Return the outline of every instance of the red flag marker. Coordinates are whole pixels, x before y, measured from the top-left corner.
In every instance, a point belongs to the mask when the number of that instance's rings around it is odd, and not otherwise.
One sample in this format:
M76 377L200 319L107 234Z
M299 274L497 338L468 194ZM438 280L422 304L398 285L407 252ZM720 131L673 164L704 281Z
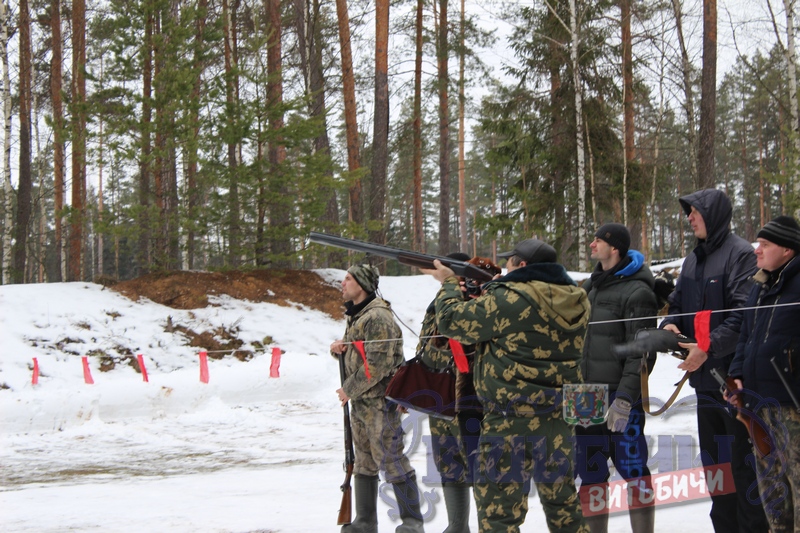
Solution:
M699 348L708 353L710 346L710 321L712 310L705 310L697 312L694 318L694 325L695 335Z
M145 382L149 382L148 376L143 357L142 353L137 355L137 359L139 366L139 368L142 374L143 380Z
M468 360L467 359L463 347L460 342L453 339L448 339L449 343L456 365L458 369L462 374L466 374L470 372Z
M32 379L31 381L32 385L37 385L39 381L39 366L38 361L36 357L34 357L33 360L33 370Z
M277 347L272 347L272 355L270 369L270 378L279 378L280 376L279 372L281 357L281 349Z
M82 360L84 379L86 384L94 384L94 381L91 375L91 371L89 365L87 356L82 356Z
M366 376L368 380L372 378L369 370L366 356L364 346L364 341L358 340L352 342L361 356L364 366Z
M200 381L204 383L209 383L209 373L207 355L207 351L202 351L199 353L200 361Z

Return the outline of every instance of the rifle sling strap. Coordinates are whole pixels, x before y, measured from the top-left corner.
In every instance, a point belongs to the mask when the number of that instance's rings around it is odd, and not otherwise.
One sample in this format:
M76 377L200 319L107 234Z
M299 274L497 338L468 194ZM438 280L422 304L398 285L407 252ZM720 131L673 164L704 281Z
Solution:
M652 412L650 411L649 396L649 388L648 384L649 376L646 357L642 357L641 369L640 373L641 379L641 392L642 406L645 413L654 416L658 416L667 410L674 402L683 386L690 376L691 372L687 371L676 385L676 389L662 407Z

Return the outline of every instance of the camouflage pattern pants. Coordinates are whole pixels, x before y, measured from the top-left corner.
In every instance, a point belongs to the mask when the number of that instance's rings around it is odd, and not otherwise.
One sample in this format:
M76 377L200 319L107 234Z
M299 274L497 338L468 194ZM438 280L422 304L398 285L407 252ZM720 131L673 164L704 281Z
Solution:
M485 413L479 447L480 461L479 478L474 485L480 532L517 533L528 511L528 494L532 480L536 485L550 531L589 533L583 517L573 477L572 465L574 429L560 418L560 411L536 417L509 417L496 413Z
M382 470L385 474L385 480L390 483L401 481L414 471L403 450L404 444L404 432L402 428L400 415L395 404L387 401L383 398L368 398L364 399L350 400L351 424L355 454L354 475L375 476Z
M760 495L772 533L800 531L800 416L794 408L787 406L771 406L760 409L758 413L771 436L775 447L774 451L766 457L761 457L757 454L756 468Z
M458 421L454 420L450 421L445 419L428 416L431 436L431 445L434 464L441 477L442 483L464 483L467 478L467 466L465 452L461 438Z

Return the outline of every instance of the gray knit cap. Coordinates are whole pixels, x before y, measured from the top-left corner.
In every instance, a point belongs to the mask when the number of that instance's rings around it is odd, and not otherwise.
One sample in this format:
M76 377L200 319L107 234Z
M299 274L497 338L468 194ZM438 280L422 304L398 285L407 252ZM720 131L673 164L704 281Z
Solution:
M796 252L800 252L800 226L796 220L790 216L780 215L769 222L757 233L757 238L762 238L780 246L794 250Z
M352 266L347 270L366 293L372 293L377 290L379 281L379 272L377 268L368 264L359 264Z

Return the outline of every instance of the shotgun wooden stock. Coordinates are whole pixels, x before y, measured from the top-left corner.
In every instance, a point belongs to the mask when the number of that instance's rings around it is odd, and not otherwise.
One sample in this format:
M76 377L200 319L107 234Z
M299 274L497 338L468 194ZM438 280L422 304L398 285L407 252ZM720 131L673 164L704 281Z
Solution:
M737 413L736 418L746 426L751 441L755 449L761 457L766 457L773 451L773 444L770 436L760 421L750 416L742 407L742 402L740 397L732 404L736 407ZM732 377L725 375L717 368L712 368L710 372L715 379L720 385L721 391L728 396L731 396L738 391L737 385Z
M426 254L337 236L314 232L309 232L309 240L313 242L392 259L408 266L425 269L434 269L433 261L438 259L442 264L453 270L456 275L466 278L485 282L493 279L493 274L470 263L446 257Z
M345 457L344 467L345 471L345 478L340 488L342 492L342 498L338 516L337 525L344 525L352 523L352 491L351 482L354 464L354 450L352 432L350 421L349 403L345 403L343 407L344 431ZM346 379L344 361L344 354L338 354L339 366L341 382L343 385Z

